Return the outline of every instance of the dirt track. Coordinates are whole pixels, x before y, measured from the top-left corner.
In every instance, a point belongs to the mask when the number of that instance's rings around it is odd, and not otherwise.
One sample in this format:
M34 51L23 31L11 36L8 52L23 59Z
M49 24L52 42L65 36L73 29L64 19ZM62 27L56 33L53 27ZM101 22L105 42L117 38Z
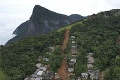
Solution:
M69 39L69 29L66 29L66 30L63 42L62 49L64 52L64 48L65 49Z
M68 69L67 61L67 57L65 57L62 62L61 65L61 66L58 70L59 75L60 73L60 79L63 80L68 80L69 79L68 76L68 72L67 67ZM63 42L62 49L62 54L64 54L64 51L68 42L69 38L69 29L66 29L66 30Z

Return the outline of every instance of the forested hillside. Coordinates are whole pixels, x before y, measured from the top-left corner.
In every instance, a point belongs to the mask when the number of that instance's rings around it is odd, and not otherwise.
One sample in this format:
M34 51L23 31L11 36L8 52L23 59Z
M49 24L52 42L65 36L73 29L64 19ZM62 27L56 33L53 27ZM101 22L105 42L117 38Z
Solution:
M60 31L62 32L55 32L48 34L50 35L45 34L47 35L41 35L39 36L26 38L19 41L15 43L8 46L1 46L0 52L1 56L1 67L4 72L5 73L11 77L11 79L9 80L22 80L28 75L32 74L35 70L36 69L35 65L37 62L37 60L38 56L43 55L48 51L50 46L57 45L61 45L62 43L62 42L64 35L64 31Z
M120 38L119 40L120 32L120 17L118 14L117 16L113 13L112 17L111 14L109 17L109 12L107 17L106 18L103 14L102 16L103 12L102 14L94 15L90 17L82 23L84 24L82 25L75 25L71 30L71 34L74 34L77 38L76 43L77 41L78 49L79 49L81 54L86 55L87 52L93 52L94 54L95 61L94 65L95 65L94 69L98 69L105 72L105 80L118 80L116 79L120 77L120 52L119 54L120 48Z

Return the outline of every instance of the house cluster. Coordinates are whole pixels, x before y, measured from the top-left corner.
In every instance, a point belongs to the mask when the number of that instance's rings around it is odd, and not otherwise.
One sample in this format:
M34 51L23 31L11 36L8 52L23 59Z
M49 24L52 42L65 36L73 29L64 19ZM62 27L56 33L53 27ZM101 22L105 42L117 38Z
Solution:
M48 58L41 56L39 56L38 59L39 62L42 61L48 62L50 60ZM48 53L46 54L50 54L52 53Z
M90 78L92 80L98 80L99 78L99 70L95 70L94 72L93 68L94 58L93 57L93 53L88 53L87 58L88 59L87 64L87 70L89 70L85 73L81 73L82 77L82 79L86 79Z
M47 65L44 65L40 63L37 63L36 65L37 69L33 74L23 80L43 80L43 78L47 70Z
M41 63L40 63L37 63L36 66L37 70L31 75L30 76L25 78L24 80L52 80L53 76L54 76L54 72L53 72L49 70L48 71L49 65L45 65ZM50 59L40 56L39 55L38 60L40 62L40 61L44 61L48 62L49 60ZM58 80L59 80L60 76L59 78L59 74L55 73L55 79Z
M71 44L72 42L71 51L72 53L76 53L77 51L77 47L75 39L75 36L71 36Z
M74 66L76 62L76 59L77 55L76 54L72 54L72 55L69 59L68 66L68 70L70 73L74 72Z
M72 72L74 72L74 66L76 62L77 54L77 46L75 40L75 36L71 36L71 42L72 46L71 44L71 50L72 54L70 58L69 57L68 68L69 76L73 76L76 75Z

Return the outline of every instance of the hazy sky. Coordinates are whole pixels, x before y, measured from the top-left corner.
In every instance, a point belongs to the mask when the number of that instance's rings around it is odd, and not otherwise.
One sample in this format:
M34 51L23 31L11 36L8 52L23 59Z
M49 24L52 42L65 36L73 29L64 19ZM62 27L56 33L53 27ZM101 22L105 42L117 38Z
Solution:
M11 38L13 37L12 32L23 22L24 22L29 19L30 15L31 16L34 5L40 5L49 9L50 10L60 13L68 15L73 14L79 14L85 16L90 15L94 13L99 13L97 12L113 9L120 9L120 0L0 0L0 46L1 44L3 45Z

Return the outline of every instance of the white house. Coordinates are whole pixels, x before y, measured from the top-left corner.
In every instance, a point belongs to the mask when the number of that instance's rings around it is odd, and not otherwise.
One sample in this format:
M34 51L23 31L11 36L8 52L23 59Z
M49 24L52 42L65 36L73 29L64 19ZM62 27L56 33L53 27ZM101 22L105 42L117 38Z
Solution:
M71 38L75 38L75 36L71 36Z
M44 75L43 74L43 71L41 70L39 71L38 71L37 75L40 76Z
M40 68L42 65L42 63L37 63L36 66L38 68Z
M28 77L30 78L26 78L23 80L35 80L35 78L34 78Z
M39 77L34 80L42 80L44 78L41 77Z
M73 45L75 42L76 41L72 41Z
M86 73L81 73L82 77L83 78L87 79L88 78L88 74Z
M70 62L75 63L76 63L76 59L74 58L70 60Z
M70 72L73 72L74 70L74 68L68 68L69 73Z

